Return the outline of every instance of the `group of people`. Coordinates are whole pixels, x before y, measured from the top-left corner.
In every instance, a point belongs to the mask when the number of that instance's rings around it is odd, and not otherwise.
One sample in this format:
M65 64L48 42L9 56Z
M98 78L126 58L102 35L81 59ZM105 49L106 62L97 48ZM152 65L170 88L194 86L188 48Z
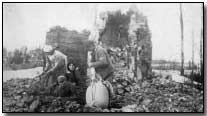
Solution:
M74 91L75 86L80 85L79 80L81 79L80 76L79 68L77 67L72 63L68 63L67 56L58 50L56 48L49 45L46 45L43 50L44 51L44 55L45 64L43 69L43 73L41 75L41 82L42 86L46 89L48 93L57 96L62 96L60 97L68 96L74 93L76 91Z
M56 49L56 48L49 45L48 45L43 49L45 56L45 65L41 80L43 86L49 90L49 93L53 95L62 97L69 96L76 93L76 89L74 89L78 86L81 86L81 81L85 79L83 79L80 74L79 67L76 66L72 63L68 63L67 56L60 51ZM88 68L94 67L97 76L102 78L103 81L111 82L113 78L114 67L113 66L110 58L107 52L107 51L102 45L92 41L93 42L89 42L90 44L88 50L93 52L93 56L92 61L88 63ZM107 87L110 94L111 95L113 95L113 89L111 85L106 84L106 89Z

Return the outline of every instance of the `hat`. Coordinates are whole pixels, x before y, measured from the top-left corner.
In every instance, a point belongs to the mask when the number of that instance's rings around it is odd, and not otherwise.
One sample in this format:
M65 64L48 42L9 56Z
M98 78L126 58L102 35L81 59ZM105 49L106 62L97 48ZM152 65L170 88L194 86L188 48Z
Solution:
M44 52L51 52L53 49L53 47L49 45L46 45L43 49Z
M67 78L63 75L58 76L58 80L57 78L58 83L61 83L65 81L66 79Z

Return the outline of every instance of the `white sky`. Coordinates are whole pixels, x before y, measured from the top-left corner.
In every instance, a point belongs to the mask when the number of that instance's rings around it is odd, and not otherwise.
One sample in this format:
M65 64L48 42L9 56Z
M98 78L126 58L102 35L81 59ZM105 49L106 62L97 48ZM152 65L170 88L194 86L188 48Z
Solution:
M22 46L27 45L29 49L33 49L39 46L43 46L45 42L46 33L50 27L57 25L63 26L69 29L72 29L80 31L84 29L89 29L89 30L93 27L94 15L95 11L94 8L94 4L88 4L84 3L80 4L68 4L56 3L58 4L51 3L19 4L4 4L3 9L4 9L3 16L3 45L9 50L13 50ZM136 3L137 7L143 14L147 16L150 29L152 34L153 54L153 59L159 59L180 60L180 43L181 39L180 32L179 7L179 3L155 3L157 4L149 3ZM202 4L188 3L183 5L184 29L184 46L185 60L187 61L191 59L192 53L192 31L194 31L195 51L195 61L199 62L199 44L201 24L201 10ZM128 9L131 4L122 3L116 4L110 4L106 3L104 4L97 4L98 9L97 12L108 10L115 10L120 9L124 10Z

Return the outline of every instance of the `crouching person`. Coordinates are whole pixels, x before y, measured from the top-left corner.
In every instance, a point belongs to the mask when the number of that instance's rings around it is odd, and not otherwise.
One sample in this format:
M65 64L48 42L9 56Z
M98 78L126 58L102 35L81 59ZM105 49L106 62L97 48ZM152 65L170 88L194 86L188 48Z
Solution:
M58 77L57 82L58 83L56 83L51 87L50 88L49 93L52 95L59 97L65 97L70 96L75 94L75 92L76 88L74 84L68 81L67 80L65 76L63 75L62 75Z
M46 47L45 45L44 51L45 55L46 65L43 72L42 81L43 86L46 88L53 86L57 81L57 77L61 75L65 74L66 70L67 70L66 68L67 60L67 56L61 52L55 49L54 47L47 45Z

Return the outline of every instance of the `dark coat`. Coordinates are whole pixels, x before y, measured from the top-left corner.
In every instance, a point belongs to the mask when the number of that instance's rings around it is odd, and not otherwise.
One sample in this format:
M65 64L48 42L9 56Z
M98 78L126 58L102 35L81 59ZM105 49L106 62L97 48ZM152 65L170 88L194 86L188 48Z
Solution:
M51 94L52 94L59 97L65 97L70 96L74 94L75 94L75 90L76 88L71 82L67 81L65 81L62 85L56 84L51 88L50 93Z
M73 70L75 71L70 71L70 73L66 73L65 75L67 79L67 81L72 82L72 83L75 82L78 86L80 84L81 78L80 72L77 70Z

